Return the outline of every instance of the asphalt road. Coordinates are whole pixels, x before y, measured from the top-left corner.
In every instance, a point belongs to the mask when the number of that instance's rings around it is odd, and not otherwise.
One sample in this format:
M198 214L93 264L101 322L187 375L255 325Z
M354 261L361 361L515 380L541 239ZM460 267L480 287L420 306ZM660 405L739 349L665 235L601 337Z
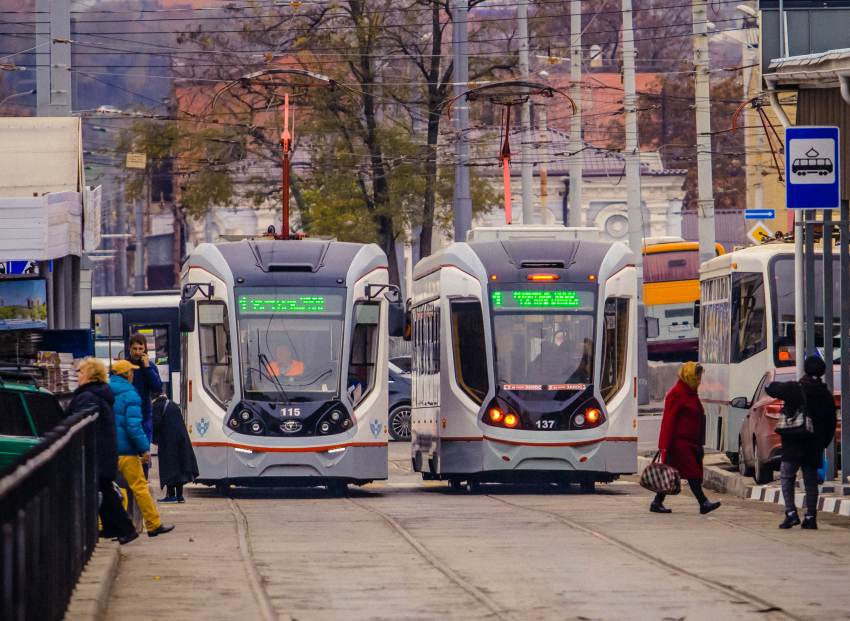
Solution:
M122 559L106 618L117 621L141 619L285 621L483 619L522 620L610 619L649 620L850 619L850 518L822 514L819 531L778 531L782 510L777 506L708 493L724 503L720 510L703 517L689 492L667 499L672 515L649 514L650 494L636 485L636 477L597 487L596 495L580 495L578 488L483 486L479 495L453 494L442 484L425 484L409 470L408 444L391 444L390 480L351 491L348 498L332 498L323 490L232 490L231 498L220 498L210 488L187 487L187 503L163 508L163 521L178 525L172 533L152 539L143 537L122 549Z

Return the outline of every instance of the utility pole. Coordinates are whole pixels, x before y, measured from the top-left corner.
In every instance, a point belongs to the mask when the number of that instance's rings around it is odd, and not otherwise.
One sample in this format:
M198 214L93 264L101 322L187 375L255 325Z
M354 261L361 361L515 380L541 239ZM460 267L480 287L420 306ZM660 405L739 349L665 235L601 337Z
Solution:
M71 45L71 27L70 0L36 0L36 39L38 64L37 77L37 116L70 116L72 103Z
M540 219L541 224L546 225L554 224L554 219L548 207L548 168L547 161L549 156L548 139L547 112L545 104L540 104L539 109L540 139L543 146L543 155L540 162Z
M144 255L144 219L143 210L144 200L141 195L135 206L135 233L136 237L135 250L135 291L140 292L145 290ZM144 193L147 188L143 188Z
M458 137L455 146L454 224L454 240L460 242L465 241L472 224L469 167L469 154L468 133L469 121L468 102L458 100L457 111L454 122ZM458 97L468 90L468 0L452 0L452 34L454 78L453 95Z
M527 101L521 105L522 145L521 151L522 159L521 167L522 179L522 201L523 225L534 225L533 192L533 176L531 118L531 102ZM529 79L529 47L528 24L528 0L519 0L517 9L519 48L519 65L521 77L524 81Z
M281 135L282 157L282 220L281 235L283 240L289 240L289 216L290 198L289 194L290 178L290 157L292 138L289 129L289 93L284 94L284 128ZM293 118L293 131L294 129L294 116Z
M116 272L115 281L115 295L127 295L127 282L128 278L127 269L127 237L122 237L127 233L126 218L126 206L123 199L119 197L116 204L116 232L122 236L114 238L114 242L113 246L116 250L115 257L115 268Z
M696 119L698 178L698 215L699 237L699 261L703 263L715 257L715 235L711 140L709 72L709 64L707 0L693 0L692 5L693 15Z
M36 37L35 41L36 45L37 71L36 79L37 113L38 117L49 116L48 107L50 103L50 26L49 22L50 0L36 0Z
M571 24L570 35L571 39L570 54L571 76L571 97L577 106L577 113L572 115L570 123L569 160L569 222L564 222L564 226L582 227L582 176L583 160L582 120L581 116L582 104L581 96L582 62L581 42L582 22L581 0L571 0Z
M625 121L625 166L629 235L629 245L634 257L637 280L638 341L638 404L643 405L649 403L648 380L647 341L643 287L643 219L640 171L640 149L638 135L636 86L635 77L635 56L632 0L622 0L623 20L624 101Z

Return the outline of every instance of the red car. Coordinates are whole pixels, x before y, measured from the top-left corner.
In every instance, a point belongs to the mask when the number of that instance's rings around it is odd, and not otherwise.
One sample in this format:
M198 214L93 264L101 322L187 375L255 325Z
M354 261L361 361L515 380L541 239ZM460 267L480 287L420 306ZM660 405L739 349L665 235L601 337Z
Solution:
M744 476L752 476L757 484L767 484L773 480L773 472L779 469L781 457L781 438L773 431L781 414L782 402L767 395L764 391L765 386L774 381L790 381L796 378L794 367L771 369L766 373L758 385L751 402L745 397L740 397L732 401L731 406L749 410L743 422L739 436L738 457L739 473ZM836 432L836 446L840 446L840 377L837 369L834 373L835 406L839 409L839 420Z

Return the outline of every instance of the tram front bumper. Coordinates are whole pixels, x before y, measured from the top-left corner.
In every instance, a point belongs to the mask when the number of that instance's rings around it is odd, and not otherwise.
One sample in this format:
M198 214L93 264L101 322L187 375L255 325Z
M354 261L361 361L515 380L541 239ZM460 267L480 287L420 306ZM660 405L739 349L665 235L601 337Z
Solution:
M567 446L547 446L542 444L522 443L511 443L485 438L482 447L483 471L569 471L589 473L632 474L637 472L637 441L610 441L603 439L597 442Z
M246 447L212 447L196 446L195 450L200 472L199 482L212 483L226 479L237 484L270 486L279 485L321 485L318 479L333 479L356 483L388 479L388 446L384 444L379 446L347 446L342 449L324 449L269 451Z

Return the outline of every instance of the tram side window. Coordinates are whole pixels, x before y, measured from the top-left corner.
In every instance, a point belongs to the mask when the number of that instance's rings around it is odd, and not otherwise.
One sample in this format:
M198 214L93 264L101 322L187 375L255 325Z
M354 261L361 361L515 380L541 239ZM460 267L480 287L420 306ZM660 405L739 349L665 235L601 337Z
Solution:
M767 348L766 311L765 305L764 280L761 273L734 273L732 282L731 363L739 363L744 361Z
M608 297L605 302L604 311L602 361L602 370L600 382L600 393L607 404L623 386L625 382L625 368L627 359L629 303L628 298L618 298Z
M228 311L226 305L222 302L198 302L198 318L202 380L205 389L220 405L224 406L234 397L234 386L231 353L231 344Z
M723 276L718 278L702 281L701 287L700 326L699 349L699 361L703 363L718 363L729 364L730 325L729 276Z
M379 329L380 309L379 303L357 303L354 308L354 318L347 384L350 397L355 408L371 392L375 384Z
M452 302L451 306L455 372L457 383L466 394L476 403L481 404L489 391L489 381L487 368L485 331L481 303L477 301Z
M439 382L440 360L440 316L439 299L414 308L412 319L413 350L412 355L412 373L414 380L413 384L412 399L414 407L431 406L439 405L439 398L440 386Z
M108 368L115 361L123 357L124 351L123 320L123 314L118 312L110 313L95 313L94 318L95 340L95 357L102 361Z

